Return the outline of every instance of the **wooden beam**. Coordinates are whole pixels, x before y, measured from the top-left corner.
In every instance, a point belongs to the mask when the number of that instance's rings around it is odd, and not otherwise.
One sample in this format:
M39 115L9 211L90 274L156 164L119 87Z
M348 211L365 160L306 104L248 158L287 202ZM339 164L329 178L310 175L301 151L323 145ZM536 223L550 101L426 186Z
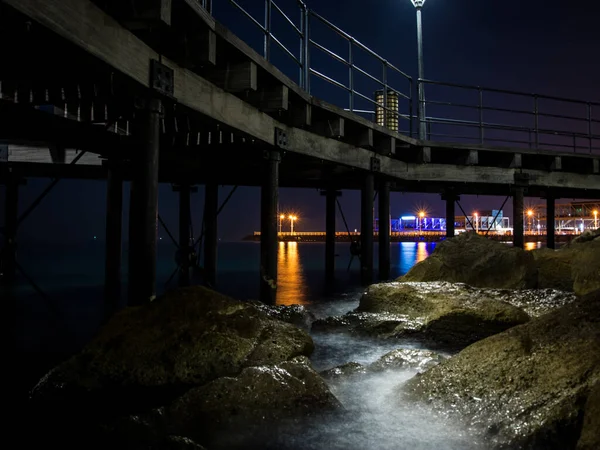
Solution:
M555 156L557 157L552 158L550 166L550 170L554 171L558 171L562 170L562 158L559 156Z
M515 153L513 156L510 166L510 168L521 168L522 166L522 154L518 153Z
M274 128L279 128L287 134L288 151L314 158L363 170L369 170L371 159L376 153L333 139L328 139L313 133L283 124L239 98L220 89L202 77L163 58L163 63L174 70L175 96L181 104L236 130L270 144L274 143ZM8 4L107 63L114 69L126 74L144 86L149 87L150 59L158 59L159 55L88 0L3 0ZM381 174L407 181L429 181L453 183L479 183L489 185L511 185L516 169L510 169L434 164L423 165L407 163L381 155ZM560 172L530 171L535 177L534 185L556 188L592 189L600 185L600 176L593 174L581 174ZM337 123L341 126L343 118L338 118Z
M228 63L224 69L218 69L208 70L205 74L215 85L228 92L238 93L250 90L257 91L257 68L255 64L250 61L240 63Z
M216 45L217 41L216 34L211 29L201 29L193 32L185 34L180 45L182 53L181 59L182 61L182 67L190 69L205 66L216 66Z
M253 105L257 107L257 109L263 112L269 112L286 111L289 107L289 90L287 86L279 84L274 86L262 87L256 92L248 92L246 100Z
M477 165L479 162L478 154L478 150L465 150L462 155L459 156L459 160L458 162L459 164L470 165Z
M330 138L335 138L339 139L345 136L345 120L340 117L332 117L320 120L312 125L315 132L323 136Z
M311 127L312 123L312 108L310 104L301 102L303 103L297 106L293 104L289 105L291 106L290 116L291 118L291 125L300 128L306 128Z
M153 28L164 25L171 26L172 0L132 0L128 1L116 0L109 3L108 8L109 12L121 20L125 27L132 30L144 30Z
M396 139L392 136L380 133L374 133L374 139L373 148L378 154L388 156L395 155L397 150L396 145Z

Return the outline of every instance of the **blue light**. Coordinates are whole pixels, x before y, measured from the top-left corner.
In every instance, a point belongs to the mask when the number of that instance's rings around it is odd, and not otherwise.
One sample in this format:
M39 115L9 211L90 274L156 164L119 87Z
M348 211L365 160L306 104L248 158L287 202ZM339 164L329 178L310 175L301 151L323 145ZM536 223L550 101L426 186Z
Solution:
M416 220L416 216L403 216L402 215L401 220Z

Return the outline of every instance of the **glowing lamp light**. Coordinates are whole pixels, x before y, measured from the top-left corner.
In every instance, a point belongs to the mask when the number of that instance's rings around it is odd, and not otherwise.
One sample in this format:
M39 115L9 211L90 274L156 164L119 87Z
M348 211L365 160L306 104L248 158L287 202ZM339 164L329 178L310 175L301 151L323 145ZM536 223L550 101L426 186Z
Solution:
M426 0L411 0L412 3L414 7L418 8L422 8L423 7Z
M283 219L281 220L285 219L285 215L281 214L283 215L280 215L280 219Z
M424 218L425 216L425 212L421 211L420 213L419 211L419 216L420 218Z
M533 211L532 210L528 210L527 213L528 216L532 216L533 215Z

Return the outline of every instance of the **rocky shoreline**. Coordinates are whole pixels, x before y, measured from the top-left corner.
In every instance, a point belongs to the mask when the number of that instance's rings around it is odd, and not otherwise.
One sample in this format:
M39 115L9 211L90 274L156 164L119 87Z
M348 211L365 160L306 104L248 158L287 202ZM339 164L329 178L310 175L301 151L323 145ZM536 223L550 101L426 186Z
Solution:
M302 306L272 307L253 302L239 302L202 287L175 290L147 306L128 308L117 314L82 351L48 373L30 393L29 423L36 425L29 440L56 444L64 448L193 449L232 449L269 448L269 439L279 431L345 412L331 388L341 379L408 368L418 374L395 390L397 401L425 405L465 423L476 438L483 438L490 449L560 449L587 450L600 448L600 428L598 424L600 381L600 232L585 234L561 250L523 251L468 233L438 245L433 254L395 282L371 285L361 298L357 309L344 315L318 320ZM309 360L314 348L311 333L347 333L398 342L398 349L367 365L351 362L316 373ZM405 341L417 341L441 352L402 347Z

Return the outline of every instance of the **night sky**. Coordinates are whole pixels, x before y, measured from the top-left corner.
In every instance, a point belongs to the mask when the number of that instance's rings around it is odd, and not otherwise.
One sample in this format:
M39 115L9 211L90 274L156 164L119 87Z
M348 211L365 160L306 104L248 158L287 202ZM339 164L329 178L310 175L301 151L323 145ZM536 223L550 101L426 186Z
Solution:
M427 0L423 12L425 75L428 79L525 91L596 101L600 100L600 63L597 52L600 47L599 9L595 1L535 0ZM416 32L415 11L409 0L314 0L307 2L310 7L416 79ZM104 237L105 182L62 180L19 231L21 241L77 242ZM222 240L237 240L259 228L259 188L244 188L238 190L219 218L219 233ZM279 192L281 211L294 211L300 218L296 227L297 231L324 230L324 200L315 190L283 189ZM438 195L423 195L392 193L391 210L394 217L413 212L423 206L434 216L443 216L444 207ZM258 34L242 16L228 13L223 0L213 0L216 7L215 15L236 33L253 45L260 49ZM178 198L169 185L163 185L160 190L159 211L166 223L176 232ZM344 191L341 201L351 228L359 228L359 192ZM504 199L492 197L463 197L462 203L467 212L499 207ZM31 203L50 181L45 179L32 179L21 191L21 209ZM312 94L345 108L346 96L316 81ZM200 186L197 194L192 195L192 208L196 231L200 226L204 191ZM315 55L314 63L320 70L344 78L344 69ZM275 51L273 62L293 77L297 70ZM344 45L315 29L315 37L337 49ZM263 2L255 0L243 2L259 19ZM291 14L295 14L294 0L279 0L279 4ZM295 49L299 46L282 27L281 39ZM231 186L220 189L220 198L224 199ZM128 185L126 185L124 207L128 208ZM542 203L535 199L526 199L527 204ZM504 214L512 214L509 200ZM344 229L338 215L338 230ZM283 25L274 23L274 31ZM366 93L371 88L365 84Z

